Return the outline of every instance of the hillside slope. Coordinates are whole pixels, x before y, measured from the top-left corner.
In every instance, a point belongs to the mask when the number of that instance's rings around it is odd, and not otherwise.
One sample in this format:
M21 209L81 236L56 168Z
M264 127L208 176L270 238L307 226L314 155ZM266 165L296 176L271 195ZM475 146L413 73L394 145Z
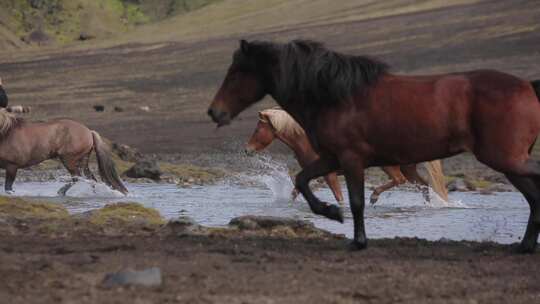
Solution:
M59 46L89 39L103 39L120 36L141 25L159 21L197 9L219 0L0 0L0 51L6 51L24 48L30 46Z

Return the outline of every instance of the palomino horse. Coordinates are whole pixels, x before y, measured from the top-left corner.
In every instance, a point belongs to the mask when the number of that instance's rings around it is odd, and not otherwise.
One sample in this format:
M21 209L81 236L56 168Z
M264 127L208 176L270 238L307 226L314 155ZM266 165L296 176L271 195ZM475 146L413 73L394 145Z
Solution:
M272 143L277 138L290 148L294 153L297 160L302 168L317 160L319 156L316 151L312 148L305 132L302 128L288 113L281 109L277 108L262 110L259 114L259 121L253 134L246 145L246 152L261 151ZM375 205L381 193L391 188L402 184L408 181L417 186L423 192L425 200L429 200L428 184L418 173L416 169L416 163L412 165L394 166L381 167L382 169L391 179L391 181L374 189L370 197L370 203ZM444 177L440 160L435 160L426 165L434 189L442 199L448 200L448 195L444 182ZM343 197L336 172L332 172L324 176L325 180L339 204L343 204ZM298 193L296 187L293 191L293 200Z
M342 168L346 178L354 224L354 238L352 248L362 249L368 247L364 224L364 169L371 166L383 166L409 164L443 158L470 150L479 161L504 174L526 199L531 210L526 232L517 251L530 253L535 250L540 229L540 164L530 158L530 152L540 131L540 91L535 91L530 82L508 74L492 70L484 70L429 76L406 76L391 74L386 64L367 57L342 54L329 50L319 43L310 41L293 41L289 43L251 42L241 41L240 47L234 54L233 61L221 86L208 110L208 114L220 126L226 125L242 111L268 94L306 130L310 142L321 156L318 160L304 168L296 177L296 185L308 202L313 212L343 222L341 207L321 202L312 192L308 183L312 179Z
M6 170L5 192L12 192L12 186L15 180L18 169L32 166L40 163L48 159L58 158L63 164L75 180L84 173L87 178L95 179L88 166L89 159L91 152L95 150L100 175L103 181L114 189L126 194L127 190L118 176L114 163L110 156L110 152L98 133L75 121L64 119L40 123L33 123L27 122L2 109L0 113L0 166ZM71 184L61 189L65 193Z

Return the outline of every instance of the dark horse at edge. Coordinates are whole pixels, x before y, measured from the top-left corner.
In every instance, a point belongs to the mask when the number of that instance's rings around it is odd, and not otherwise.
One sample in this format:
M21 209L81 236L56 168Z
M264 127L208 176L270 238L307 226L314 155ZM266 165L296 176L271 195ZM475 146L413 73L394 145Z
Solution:
M342 222L343 216L340 207L320 201L309 188L309 181L341 168L344 172L354 224L354 237L350 248L361 249L368 247L364 224L364 169L371 166L387 166L404 165L448 157L467 151L472 152L479 161L504 174L515 187L523 194L530 206L530 215L525 233L517 252L529 253L535 250L540 229L540 164L530 158L530 152L540 131L540 85L494 70L477 70L467 72L425 76L404 76L390 73L386 64L368 57L343 54L329 50L317 42L298 40L287 43L255 42L241 41L227 74L207 113L220 127L227 124L242 111L268 94L305 129L312 145L320 155L319 159L302 170L296 177L296 185L307 201L314 213Z

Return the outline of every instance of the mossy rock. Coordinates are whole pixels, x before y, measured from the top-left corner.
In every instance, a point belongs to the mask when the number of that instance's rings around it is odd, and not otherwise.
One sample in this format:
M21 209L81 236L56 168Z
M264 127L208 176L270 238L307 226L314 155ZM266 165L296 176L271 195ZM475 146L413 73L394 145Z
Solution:
M489 181L481 179L466 179L465 182L469 184L476 189L485 189L491 186L493 183Z
M4 197L0 197L0 216L23 219L29 218L38 219L61 219L70 217L68 211L61 205L54 203L30 201L19 198Z
M219 179L225 177L225 172L221 170L209 168L205 168L187 164L175 164L164 162L160 162L159 165L163 172L174 176L178 178L183 181L188 181L189 179L193 179L199 182L204 184L214 182Z
M104 207L90 212L89 221L94 224L99 225L103 225L111 223L127 224L132 223L143 223L153 225L161 225L166 222L157 210L145 207L138 203L130 202L122 203L116 203L107 205Z

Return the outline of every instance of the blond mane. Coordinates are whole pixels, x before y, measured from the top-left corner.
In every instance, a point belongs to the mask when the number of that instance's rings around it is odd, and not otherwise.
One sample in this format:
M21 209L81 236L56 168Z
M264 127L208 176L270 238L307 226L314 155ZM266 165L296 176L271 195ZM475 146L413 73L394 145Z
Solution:
M12 130L20 125L23 120L24 119L20 118L4 109L0 109L0 137L3 138L7 136Z
M264 122L269 123L276 131L279 134L286 136L304 135L305 133L301 126L285 111L276 107L271 109L267 109L259 112L259 119Z

